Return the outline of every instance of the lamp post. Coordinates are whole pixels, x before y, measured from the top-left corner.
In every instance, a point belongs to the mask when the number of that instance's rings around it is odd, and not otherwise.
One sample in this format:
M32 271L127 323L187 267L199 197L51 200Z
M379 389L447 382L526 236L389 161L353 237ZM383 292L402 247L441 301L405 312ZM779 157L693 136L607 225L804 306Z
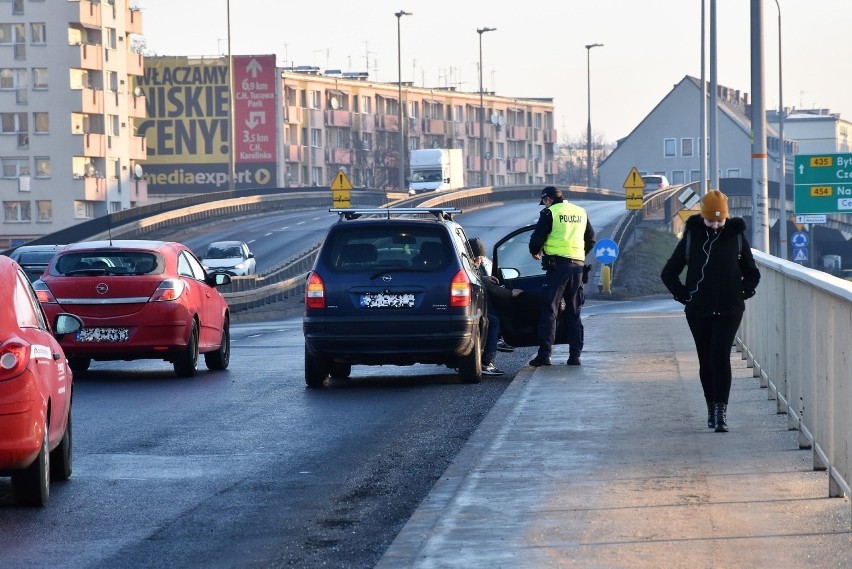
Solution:
M592 182L592 132L591 124L590 81L590 52L593 47L602 47L604 44L598 43L584 45L587 50L587 112L588 116L587 131L587 186L591 188Z
M483 83L482 34L496 30L496 28L484 27L476 30L479 36L479 84L480 106L479 120L480 138L480 147L479 151L480 157L480 187L486 186L485 163L484 119Z
M786 146L784 138L784 120L786 112L783 103L782 58L781 12L779 0L775 0L778 11L778 59L779 91L779 112L780 160L780 173L779 196L780 200L779 217L779 245L778 256L786 260L788 256L787 233L787 218L786 185Z
M401 16L412 15L411 13L401 10L395 13L398 21L398 109L399 131L399 159L398 163L399 171L398 179L399 187L399 191L404 191L404 176L405 148L403 122L403 107L401 83Z
M228 54L229 92L229 136L230 140L229 149L229 170L228 179L229 191L233 192L235 189L235 138L236 136L234 90L234 71L233 56L231 46L231 21L230 0L227 0L226 8L227 10L227 36Z

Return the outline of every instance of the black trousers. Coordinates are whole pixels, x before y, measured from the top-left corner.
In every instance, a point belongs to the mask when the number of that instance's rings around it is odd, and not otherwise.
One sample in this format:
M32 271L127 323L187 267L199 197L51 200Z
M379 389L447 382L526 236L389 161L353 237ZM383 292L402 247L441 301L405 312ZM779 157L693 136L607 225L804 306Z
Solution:
M742 318L742 314L700 316L687 314L686 318L696 346L699 363L699 375L705 398L708 403L728 403L732 380L731 363L731 349Z
M584 301L582 282L583 266L566 262L557 265L546 272L546 285L542 293L542 312L538 328L539 349L538 356L550 358L556 333L557 318L563 297L566 303L564 316L567 326L567 338L569 345L569 355L578 355L582 352L584 345L584 330L580 312Z

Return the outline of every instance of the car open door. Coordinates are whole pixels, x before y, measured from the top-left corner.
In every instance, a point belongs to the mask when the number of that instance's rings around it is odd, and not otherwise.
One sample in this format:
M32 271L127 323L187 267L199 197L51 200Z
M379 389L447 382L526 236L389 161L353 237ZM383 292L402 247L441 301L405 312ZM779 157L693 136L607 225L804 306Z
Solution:
M494 306L501 321L501 334L507 343L514 346L535 346L539 345L537 329L541 312L542 292L545 285L545 273L542 268L541 261L533 258L529 252L529 240L536 225L528 225L505 236L496 243L493 250L493 272L507 288L524 290L523 294L510 300L496 301ZM554 344L567 344L567 331L563 316L565 304L563 300L557 320L556 336Z

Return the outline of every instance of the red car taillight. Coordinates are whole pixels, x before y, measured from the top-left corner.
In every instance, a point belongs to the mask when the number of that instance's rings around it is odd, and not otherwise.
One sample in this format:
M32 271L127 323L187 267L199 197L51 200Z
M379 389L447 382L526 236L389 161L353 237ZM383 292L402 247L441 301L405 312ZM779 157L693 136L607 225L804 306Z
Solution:
M28 366L30 355L30 346L17 341L10 341L0 346L0 381L11 379L21 374L24 369Z
M325 309L325 292L324 283L321 277L316 272L312 272L309 277L307 282L306 289L305 300L307 308L318 309Z
M464 269L460 269L453 278L451 282L450 293L450 306L455 307L465 307L469 305L471 301L471 285Z
M33 283L33 287L36 293L38 299L41 303L50 304L56 304L57 302L55 298L47 286L43 281L39 280Z
M182 280L176 279L168 279L161 283L148 300L150 302L173 301L179 298L183 292L185 284Z

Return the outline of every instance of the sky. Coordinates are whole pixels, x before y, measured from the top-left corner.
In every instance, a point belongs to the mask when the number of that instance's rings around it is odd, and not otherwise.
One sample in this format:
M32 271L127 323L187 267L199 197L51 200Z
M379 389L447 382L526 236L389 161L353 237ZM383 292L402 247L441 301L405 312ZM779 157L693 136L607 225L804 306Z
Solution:
M489 0L332 0L288 2L280 0L234 0L230 2L231 51L235 55L276 54L278 66L308 65L345 71L368 71L372 80L396 83L398 79L397 49L401 48L402 81L425 87L455 86L458 90L479 93L479 28L491 27L497 30L482 34L483 88L502 96L553 98L560 142L584 140L590 117L594 137L610 143L627 136L684 75L701 76L701 0ZM786 108L826 108L852 121L852 43L849 39L849 24L852 20L852 0L776 0L763 0L764 88L766 109L776 109L779 101L778 3L781 11L783 102ZM160 56L210 56L228 54L228 0L131 0L143 11L143 30L148 49ZM751 95L750 0L716 0L718 83ZM707 58L705 77L710 80L709 39L711 0L704 0L706 12ZM591 86L591 114L589 118L588 81ZM605 45L587 50L584 46L595 42ZM398 21L396 11L412 12Z

